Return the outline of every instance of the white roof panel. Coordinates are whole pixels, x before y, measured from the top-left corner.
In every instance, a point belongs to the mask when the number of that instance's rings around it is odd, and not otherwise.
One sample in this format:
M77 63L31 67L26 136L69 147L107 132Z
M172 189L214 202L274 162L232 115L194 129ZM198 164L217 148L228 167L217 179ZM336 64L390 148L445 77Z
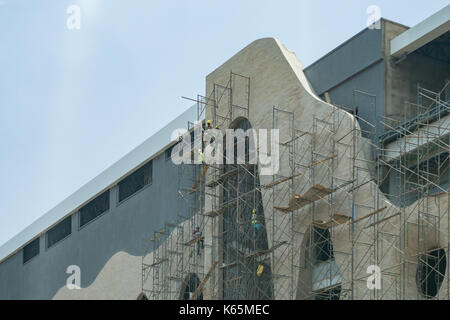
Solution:
M79 189L74 193L38 219L0 247L0 262L16 252L29 242L66 217L82 205L106 189L118 182L121 178L170 144L170 138L173 131L182 128L187 129L187 125L188 121L193 122L197 120L197 104L187 110L145 141Z
M397 58L401 57L404 53L408 54L414 51L449 31L450 29L450 5L447 6L428 18L411 28L391 40L391 55Z

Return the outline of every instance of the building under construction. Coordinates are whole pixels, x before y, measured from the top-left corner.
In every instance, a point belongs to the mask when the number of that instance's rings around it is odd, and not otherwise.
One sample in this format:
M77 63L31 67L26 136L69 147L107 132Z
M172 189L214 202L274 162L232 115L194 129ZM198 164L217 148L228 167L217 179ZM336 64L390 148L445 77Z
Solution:
M0 299L257 299L315 299L326 300L377 299L450 299L449 257L450 235L449 189L450 77L450 5L412 28L382 19L379 28L367 28L305 69L295 55L276 39L267 38L254 41L207 76L205 93L190 97L196 104L169 125L0 248ZM214 156L228 161L216 162L202 161L208 142L209 126L224 136L223 144L215 141ZM252 143L251 132L259 132L259 136L277 131L277 138L270 136L268 149ZM68 288L69 266L80 267L80 289ZM245 150L244 161L238 161L237 150ZM185 133L174 138L172 131L183 128ZM255 150L260 159L254 163L250 150ZM229 132L244 133L242 140ZM270 155L276 162L260 161Z

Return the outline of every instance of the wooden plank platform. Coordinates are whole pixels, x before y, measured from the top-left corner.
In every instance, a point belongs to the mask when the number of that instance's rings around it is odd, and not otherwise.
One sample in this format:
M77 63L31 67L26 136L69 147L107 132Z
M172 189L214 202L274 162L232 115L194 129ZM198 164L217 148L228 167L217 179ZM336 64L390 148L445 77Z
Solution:
M237 264L237 262L234 262L229 264L221 266L220 265L220 269L223 269L236 266Z
M365 227L364 229L365 229L369 228L378 224L386 221L390 219L400 215L403 212L398 212L388 217L382 219Z
M190 300L197 300L206 283L210 277L214 268L217 266L218 262L219 261L215 261L210 267L207 273L204 278L196 289L192 296Z
M385 206L381 208L373 211L366 215L357 219L352 222L351 223L351 224L355 224L356 223L372 216L386 209L388 207L386 206Z
M224 212L224 208L219 209L221 210L212 210L202 215L212 217L216 217L220 215Z
M311 203L321 199L333 192L333 190L328 188L321 185L316 185L311 188L303 195L295 194L289 202L288 207L279 207L275 206L274 208L282 212L291 212L299 209Z
M220 184L223 184L226 180L227 179L233 175L237 174L238 170L236 167L235 169L231 170L220 175L218 179L216 180L214 180L206 184L208 188L209 187L211 188L215 187Z
M207 173L209 167L208 165L204 165L201 173L194 184L194 186L189 190L188 194L191 194L197 191L198 187L199 186L202 179L206 174L206 171Z
M157 240L165 233L165 229L163 229L159 231L150 241L152 242Z
M302 172L301 172L294 175L280 179L274 182L262 186L263 189L268 189L273 187L277 185L295 178L295 177L306 174Z
M349 216L338 214L334 214L329 221L313 221L312 224L317 227L321 228L326 229L337 226L343 224L344 224L351 220L351 217Z
M287 207L274 206L274 209L278 210L285 213L294 211L323 198L328 195L336 191L341 189L346 186L354 182L352 181L348 181L333 189L328 188L323 186L319 184L315 185L311 188L303 195L295 194L289 202Z
M168 261L168 259L166 258L164 259L163 259L150 265L147 266L152 267L153 267L158 265L166 261Z
M190 246L202 240L204 240L204 236L202 236L198 238L195 238L185 243L186 246Z
M283 245L287 244L287 241L280 242L282 243L277 244L271 248L266 250L259 250L252 253L246 256L247 259L250 259L259 257L263 255L265 255L272 252Z

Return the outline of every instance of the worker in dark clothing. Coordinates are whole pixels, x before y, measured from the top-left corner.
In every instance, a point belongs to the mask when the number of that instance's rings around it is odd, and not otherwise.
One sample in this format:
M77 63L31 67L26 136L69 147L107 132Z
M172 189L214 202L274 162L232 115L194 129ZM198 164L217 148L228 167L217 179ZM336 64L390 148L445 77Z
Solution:
M197 242L197 254L200 255L200 246L202 250L203 248L204 250L204 240L202 238L202 232L201 232L199 227L196 227L196 228L193 233L193 238L197 240L197 239L201 239L195 242Z

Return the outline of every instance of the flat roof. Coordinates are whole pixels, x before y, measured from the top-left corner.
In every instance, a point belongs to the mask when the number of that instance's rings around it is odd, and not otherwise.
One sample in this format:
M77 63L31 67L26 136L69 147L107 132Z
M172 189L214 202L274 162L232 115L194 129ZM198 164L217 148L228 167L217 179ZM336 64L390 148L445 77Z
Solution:
M41 235L60 221L72 214L82 206L98 195L116 184L125 176L144 163L152 158L156 157L162 151L172 144L171 135L176 129L187 129L188 121L193 122L197 120L197 104L195 104L123 157L83 186L67 198L39 218L0 247L0 262L1 262L16 253L32 240Z
M411 53L444 34L450 30L450 5L448 5L428 18L424 20L408 30L402 33L393 39L391 41L391 56L399 59L402 55Z

